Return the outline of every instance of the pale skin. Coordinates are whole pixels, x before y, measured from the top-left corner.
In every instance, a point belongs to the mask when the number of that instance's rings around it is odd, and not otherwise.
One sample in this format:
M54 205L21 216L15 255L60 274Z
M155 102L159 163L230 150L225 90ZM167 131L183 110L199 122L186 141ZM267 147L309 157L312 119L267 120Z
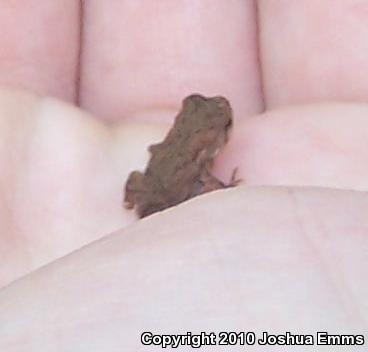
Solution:
M80 87L76 83L79 29L78 7L75 1L32 1L27 9L22 1L7 1L0 3L0 21L4 27L0 34L0 118L0 217L0 350L12 352L54 350L92 351L143 350L138 337L142 331L181 333L188 331L236 330L313 332L321 328L336 333L367 332L368 204L368 104L368 81L366 1L345 0L330 7L319 1L266 0L258 2L258 15L262 36L257 36L255 7L251 1L229 0L133 2L89 0L85 6ZM146 147L163 137L183 97L195 91L226 96L234 106L235 126L230 142L216 163L215 175L228 181L235 166L248 185L209 194L137 223L133 213L121 207L123 182L131 170L142 169L147 159ZM59 98L39 98L35 93Z

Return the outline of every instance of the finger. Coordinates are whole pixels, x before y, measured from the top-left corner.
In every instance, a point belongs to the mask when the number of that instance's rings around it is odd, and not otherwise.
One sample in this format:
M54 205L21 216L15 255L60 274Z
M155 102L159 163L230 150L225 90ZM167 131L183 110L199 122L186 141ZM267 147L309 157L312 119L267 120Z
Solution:
M0 85L7 87L24 88L43 95L51 95L69 101L75 101L77 89L79 41L79 2L74 0L58 0L54 1L42 0L17 1L11 0L0 1L0 21L1 25L0 38Z
M366 101L368 94L368 62L366 55L368 48L368 24L367 20L368 6L367 2L351 0L334 2L332 7L330 2L304 0L296 2L292 0L259 0L259 6L261 38L260 43L266 104L270 108L282 105L329 100Z
M77 248L104 234L115 230L132 220L133 214L122 212L122 195L123 181L129 170L123 167L126 155L131 153L120 145L119 153L114 153L114 133L98 122L94 118L71 106L54 99L41 99L30 94L0 91L0 163L1 167L0 182L0 262L0 286L29 271ZM135 142L143 139L144 133L141 139L135 137Z
M253 1L232 0L176 1L167 0L153 1L148 0L131 2L112 0L107 1L89 0L84 9L85 20L81 84L81 105L101 117L109 120L152 119L171 121L183 97L197 91L206 95L224 95L230 99L238 118L260 111L262 107L257 50L256 13Z
M186 331L222 331L224 326L238 332L248 325L258 334L263 331L287 331L291 328L301 334L310 332L310 327L347 334L359 331L368 314L366 300L368 289L366 280L368 264L368 243L366 233L368 204L366 195L353 192L330 190L310 190L261 188L251 189L243 187L210 194L140 222L37 271L0 292L0 325L2 329L1 350L22 352L34 349L41 344L45 350L67 350L71 345L76 352L107 344L111 350L142 350L140 335L144 331L175 333ZM297 314L304 318L295 320Z
M368 190L368 106L364 104L336 104L299 105L292 108L284 108L271 111L250 120L246 123L240 124L233 134L228 146L218 160L219 172L228 180L234 167L239 167L239 175L249 185L302 185L364 190Z
M135 212L122 209L124 184L131 170L143 170L149 156L147 146L153 142L161 140L168 127L163 124L126 124L120 127L107 127L92 116L72 106L55 99L43 98L22 92L0 90L0 266L0 287L23 275L104 235L127 225L135 220Z

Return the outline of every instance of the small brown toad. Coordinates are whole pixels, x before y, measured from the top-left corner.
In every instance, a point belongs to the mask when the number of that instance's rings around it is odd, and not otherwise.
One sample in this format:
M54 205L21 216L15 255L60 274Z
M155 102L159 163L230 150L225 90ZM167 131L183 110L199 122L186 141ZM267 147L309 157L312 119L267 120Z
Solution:
M133 171L129 176L125 186L125 208L136 208L137 214L141 218L175 205L203 193L236 185L234 172L230 184L226 185L211 174L214 158L227 141L229 130L232 125L232 110L228 101L222 96L207 98L197 94L193 94L184 99L181 110L177 116L173 126L162 143L151 145L149 149L151 157L144 173Z

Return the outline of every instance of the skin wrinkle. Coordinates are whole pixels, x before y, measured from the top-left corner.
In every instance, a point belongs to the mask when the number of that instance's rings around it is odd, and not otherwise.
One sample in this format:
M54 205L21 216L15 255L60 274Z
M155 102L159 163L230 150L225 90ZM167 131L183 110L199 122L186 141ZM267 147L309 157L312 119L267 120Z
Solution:
M14 172L10 178L11 186L8 181L8 188L2 192L3 200L1 209L5 208L8 213L7 218L11 224L9 227L12 245L16 248L16 252L23 254L18 257L23 258L22 262L18 267L24 268L33 266L33 259L32 247L26 232L22 227L19 215L17 212L17 203L16 196L20 189L23 189L19 186L23 184L23 179L27 172L27 170L18 172ZM41 106L37 105L32 105L29 107L27 119L23 121L22 129L21 127L18 131L16 125L11 120L10 124L15 126L14 127L16 137L12 135L13 143L22 151L20 155L17 153L17 157L24 162L23 167L26 163L26 161L29 157L29 147L33 142L35 135L24 133L25 127L37 126L37 120L32 120L28 118L36 116ZM18 265L19 263L19 259L16 255L15 260ZM10 193L9 189L15 190ZM24 269L19 271L23 274ZM17 170L15 166L13 170ZM23 244L27 242L27 246ZM9 282L6 280L2 282Z
M30 58L25 59L21 58L13 59L12 58L6 59L1 58L1 65L3 68L8 66L8 70L14 72L14 76L21 75L26 77L25 81L31 81L34 79L46 82L51 78L55 82L56 82L67 91L69 82L68 79L66 79L58 73L52 72L46 72L37 69L37 65L39 62ZM19 84L14 84L11 80L8 79L1 82L1 88L12 88L17 89ZM75 102L74 97L71 101L71 104ZM45 94L40 92L36 92L40 94ZM73 90L75 93L75 85ZM46 93L51 94L51 91Z
M230 287L232 283L232 296L236 296L234 288L234 283L232 280L230 283L225 274L228 271L222 269L226 267L224 264L223 255L220 255L219 247L220 249L221 247L218 243L218 237L207 236L207 242L212 251L212 258L215 258L214 264L217 268L221 269L216 272L220 273L222 281L225 285L225 286ZM239 288L237 287L238 288L237 292L240 292Z
M8 197L9 193L7 190L3 190L0 198L0 202L2 213L2 217L6 219L7 226L3 229L1 229L2 237L1 241L4 242L8 241L7 246L19 254L17 257L12 259L11 256L11 252L7 252L5 256L9 255L11 259L9 261L4 261L5 265L0 272L0 290L7 287L9 285L14 281L14 274L16 277L20 277L29 270L27 268L32 266L32 257L30 249L23 245L26 239L19 225L19 219L17 219L16 210L9 205L14 203ZM8 266L10 270L6 270ZM1 283L7 283L4 285Z
M228 273L226 262L226 255L221 255L221 248L223 248L220 243L218 236L207 236L207 242L209 245L209 247L212 251L211 257L215 259L211 264L219 270L216 270L217 274L221 276L221 281L225 287L231 287L231 290L226 290L226 295L229 295L229 298L233 299L233 302L237 302L236 310L246 310L246 305L245 307L242 300L238 300L238 297L241 297L242 291L240 280L232 280ZM241 318L237 318L237 323L241 324L240 323ZM233 304L230 308L234 309Z
M75 77L75 102L77 106L80 106L80 98L81 80L81 76L82 68L81 70L83 59L83 46L84 24L84 0L79 0L79 46L77 52L76 72Z
M259 74L258 73L259 80L260 92L261 98L260 96L261 101L262 111L259 112L261 113L268 109L267 108L267 100L265 97L265 86L262 62L262 48L260 40L261 36L260 10L258 0L254 0L254 7L256 22L255 20L256 32L256 44L257 56L256 54Z
M293 206L292 207L295 221L305 242L312 251L315 258L319 258L318 262L323 266L325 275L339 298L341 304L346 312L349 312L349 316L358 317L361 323L365 325L366 321L360 313L360 310L355 302L357 302L351 290L347 290L349 286L341 272L336 266L332 267L330 263L331 261L324 253L323 251L319 250L319 246L315 242L310 234L310 232L305 225L308 224L307 213L313 218L313 222L317 221L317 217L313 216L316 213L306 210L301 204L302 201L295 191L295 187L287 187L287 194ZM318 230L326 235L326 232L321 223L319 223ZM322 235L321 238L330 238L331 236ZM314 227L313 232L317 231Z
M327 259L326 255L323 255L324 252L318 251L318 246L314 244L315 251L319 253L319 257L324 258L325 256L327 260L322 260L328 264L323 266L327 269L326 271L331 279L337 292L339 293L340 300L341 300L345 309L353 316L359 319L363 326L367 325L367 322L364 318L358 306L356 297L353 293L352 289L348 283L345 276L340 269L340 265L336 266L328 265L331 263L331 259ZM323 234L320 238L330 238L333 236L328 236L326 230L319 219L318 214L314 217L313 221L318 223L318 228ZM300 203L298 200L298 196L294 193L293 195L300 205ZM307 232L304 233L306 234L305 238L310 237L308 238L312 239ZM314 212L308 212L312 214L317 214Z

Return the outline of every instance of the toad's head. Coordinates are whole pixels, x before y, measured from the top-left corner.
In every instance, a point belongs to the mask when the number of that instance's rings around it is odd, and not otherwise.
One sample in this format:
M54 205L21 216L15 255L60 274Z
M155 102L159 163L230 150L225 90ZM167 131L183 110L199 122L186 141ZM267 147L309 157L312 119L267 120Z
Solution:
M181 122L186 128L185 128L188 132L194 148L202 149L207 158L211 158L215 156L218 151L228 140L228 135L232 125L232 110L229 102L226 98L219 96L208 98L198 94L193 94L184 99L183 103L182 114L183 118Z

